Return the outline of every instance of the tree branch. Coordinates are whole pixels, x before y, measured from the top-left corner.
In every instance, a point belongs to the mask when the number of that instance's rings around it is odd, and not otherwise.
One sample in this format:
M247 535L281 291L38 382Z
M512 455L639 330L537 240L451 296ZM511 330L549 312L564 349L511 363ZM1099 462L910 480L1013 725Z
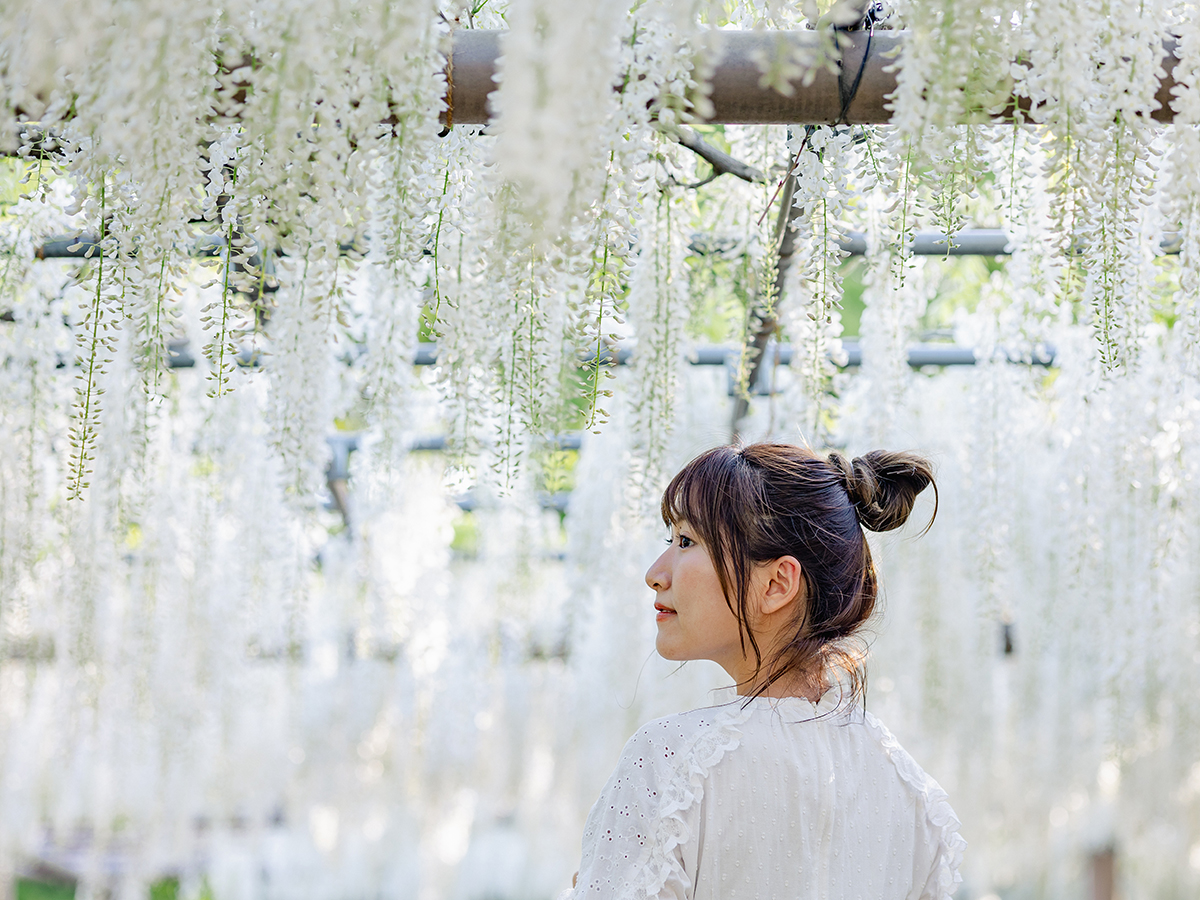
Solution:
M792 227L798 215L798 209L793 202L797 184L794 172L790 172L785 180L781 205L776 223L774 246L777 252L774 269L773 292L769 304L756 303L751 313L754 330L753 339L745 346L746 360L750 369L744 391L739 389L735 398L731 429L734 442L740 437L741 423L749 413L750 393L758 382L762 368L766 364L765 353L768 343L778 326L778 306L782 299L785 280L795 252L795 233Z
M706 161L713 169L713 176L688 187L699 186L722 174L729 174L751 183L765 183L767 179L763 172L727 154L703 140L694 130L684 127L662 129L663 131Z

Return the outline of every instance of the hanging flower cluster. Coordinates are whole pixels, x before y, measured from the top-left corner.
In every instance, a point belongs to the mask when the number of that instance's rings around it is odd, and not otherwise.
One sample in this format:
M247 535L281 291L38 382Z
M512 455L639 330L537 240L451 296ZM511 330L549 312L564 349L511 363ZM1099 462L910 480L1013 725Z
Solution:
M179 13L173 6L100 4L75 15L23 14L6 39L3 102L18 123L11 148L26 163L29 189L45 199L55 179L74 183L69 234L87 254L72 322L79 373L70 434L69 494L84 496L106 406L104 384L119 332L128 332L146 391L165 397L172 341L188 337L202 353L214 399L229 392L255 367L283 394L297 372L319 366L312 353L412 355L414 304L427 338L438 340L442 388L454 411L446 427L464 462L490 461L503 478L548 435L605 419L605 361L614 335L638 337L643 377L636 383L653 457L668 428L677 340L689 327L676 291L693 216L667 214L679 202L677 126L707 107L702 79L713 70L705 27L816 27L823 59L761 60L765 81L787 91L832 58L850 9L743 4L719 14L700 4L592 4L583 16L554 1L436 6L414 3L358 6L345 15L300 3ZM1103 369L1131 365L1152 310L1153 260L1164 232L1182 229L1193 193L1180 176L1160 217L1155 173L1168 142L1150 116L1161 111L1165 23L1178 22L1175 104L1184 124L1194 75L1186 3L1070 5L906 2L871 13L870 29L905 29L891 126L836 130L835 146L851 141L861 176L824 178L824 204L849 208L876 183L893 201L874 224L900 286L913 233L926 226L951 236L980 215L979 187L1007 178L1007 194L1033 179L1056 200L1030 249L1047 291L1091 321ZM489 129L456 126L442 99L453 86L453 34L476 28L504 29ZM798 295L815 283L814 300L793 297L792 308L828 322L838 304L836 229L822 226L825 264L796 266ZM347 308L344 290L362 259L385 273L375 289L392 295L392 321ZM789 165L803 181L791 225L803 229L811 215L807 172L827 151L811 146L797 158L792 147L777 147L768 168ZM411 373L379 359L364 363L363 396L399 398ZM185 322L180 298L198 255L209 272L199 322ZM279 436L284 454L316 446L321 425L302 416L307 437ZM1019 153L1014 129L974 124L999 118L1028 123ZM1175 171L1186 169L1187 128L1176 127ZM400 403L367 402L370 419L388 419ZM774 309L765 268L757 306ZM708 190L717 198L740 196L720 182ZM314 338L287 336L296 321ZM838 227L866 226L860 213ZM1186 244L1184 282L1193 276Z

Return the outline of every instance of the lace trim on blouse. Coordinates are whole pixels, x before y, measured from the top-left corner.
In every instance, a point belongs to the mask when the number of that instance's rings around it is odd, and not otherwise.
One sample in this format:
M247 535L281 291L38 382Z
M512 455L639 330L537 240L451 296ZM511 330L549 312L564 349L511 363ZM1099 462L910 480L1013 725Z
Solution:
M948 795L933 778L923 771L886 727L869 713L864 713L865 723L887 752L901 779L924 798L929 822L937 833L938 845L934 863L936 880L932 875L928 887L934 887L936 892L932 894L926 892L922 897L931 897L935 900L949 900L962 879L959 869L967 843L958 832L961 824L950 804Z
M662 793L662 801L648 860L635 887L634 897L638 900L654 897L664 885L670 874L673 850L690 839L690 830L683 814L702 801L705 781L711 768L717 765L725 754L736 749L741 742L741 732L738 727L752 714L752 708L737 706L715 712L722 720L716 727L702 730L690 749L679 755L680 762Z

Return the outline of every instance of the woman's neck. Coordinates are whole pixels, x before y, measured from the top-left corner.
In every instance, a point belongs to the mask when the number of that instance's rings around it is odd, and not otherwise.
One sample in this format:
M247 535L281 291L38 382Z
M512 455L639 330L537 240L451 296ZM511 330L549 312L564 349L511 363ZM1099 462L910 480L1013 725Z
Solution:
M798 697L817 703L830 686L823 672L788 672L772 680L770 676L760 672L748 678L740 679L730 673L737 681L736 689L739 696L755 695L773 698Z

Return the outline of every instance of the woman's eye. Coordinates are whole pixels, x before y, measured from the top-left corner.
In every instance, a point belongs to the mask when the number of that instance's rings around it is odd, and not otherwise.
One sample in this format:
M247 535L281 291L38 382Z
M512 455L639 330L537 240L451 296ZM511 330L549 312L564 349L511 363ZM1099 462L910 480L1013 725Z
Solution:
M690 538L686 536L680 534L680 547L685 548L693 545L694 541Z

